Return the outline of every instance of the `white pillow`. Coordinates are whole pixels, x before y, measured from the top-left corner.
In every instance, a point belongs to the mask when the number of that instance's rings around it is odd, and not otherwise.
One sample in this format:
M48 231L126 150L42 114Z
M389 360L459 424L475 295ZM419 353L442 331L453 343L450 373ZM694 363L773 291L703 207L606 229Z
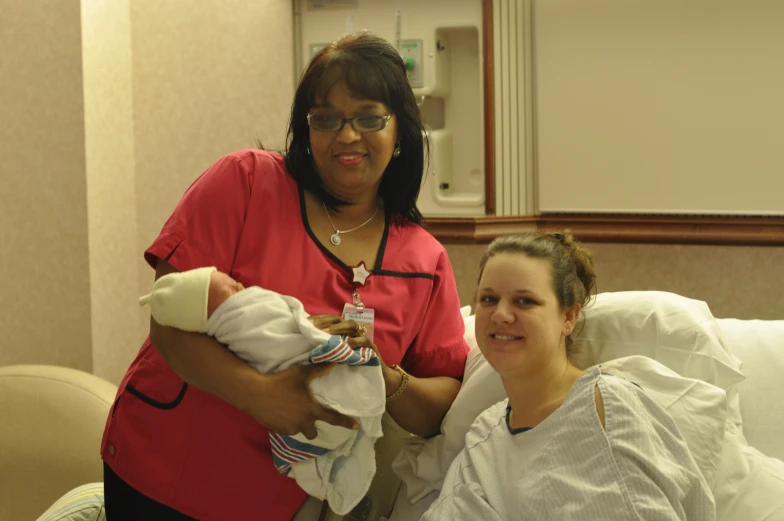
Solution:
M739 369L740 363L723 348L718 327L706 304L671 293L647 291L599 294L585 312L586 318L575 334L575 347L580 351L574 361L582 369L610 360L633 355L641 355L654 359L684 377L705 381L727 391L730 419L740 428L740 416L737 405L737 384L745 378ZM442 423L441 434L425 442L412 440L409 447L403 450L393 465L400 478L406 482L411 501L415 501L435 488L439 490L450 464L463 447L465 435L478 414L506 397L499 375L485 361L478 349L474 331L474 316L465 317L466 340L471 347L461 390Z
M573 358L575 364L583 369L605 361L632 355L642 355L656 360L685 377L699 379L727 390L745 379L740 369L740 362L724 349L721 337L721 331L706 303L671 293L654 291L630 291L599 294L584 311L585 319L580 321L573 337L576 354Z
M742 361L742 369L747 378L739 386L741 415L743 419L743 433L749 444L768 456L784 460L784 386L781 379L784 374L784 320L754 320L718 319L725 346L731 353Z
M721 328L705 302L691 299L672 293L656 291L628 291L599 294L584 311L584 318L573 336L576 353L572 358L576 366L584 368L613 359L633 355L649 356L685 377L699 379L723 389L727 392L730 419L738 428L742 428L738 384L744 380L740 361L725 348Z
M716 521L784 521L784 463L777 459L768 457L748 445L740 431L728 422L725 441L716 482L713 491L717 509Z

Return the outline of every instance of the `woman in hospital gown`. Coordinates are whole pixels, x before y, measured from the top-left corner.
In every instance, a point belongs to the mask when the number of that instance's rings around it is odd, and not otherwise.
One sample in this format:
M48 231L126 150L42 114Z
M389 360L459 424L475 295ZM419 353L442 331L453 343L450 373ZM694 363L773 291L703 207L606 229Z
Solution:
M582 372L569 361L570 340L582 308L587 302L595 280L592 257L567 234L534 233L500 238L491 243L482 261L476 308L476 339L483 354L502 379L508 398L480 414L467 435L465 448L451 465L439 497L424 515L422 521L449 520L676 520L703 521L715 520L715 504L708 486L671 417L632 382L603 373L599 365Z

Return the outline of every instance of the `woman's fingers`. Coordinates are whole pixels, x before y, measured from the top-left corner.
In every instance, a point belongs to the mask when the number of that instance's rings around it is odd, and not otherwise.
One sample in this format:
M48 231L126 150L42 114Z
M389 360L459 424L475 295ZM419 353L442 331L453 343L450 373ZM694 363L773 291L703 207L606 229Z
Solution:
M332 409L326 408L317 402L311 392L311 397L317 410L314 414L314 420L320 420L334 425L356 430L359 427L357 421L353 418L342 414ZM336 363L318 364L307 366L308 373L306 377L307 382L327 374L335 367ZM315 433L312 438L309 435L315 432L315 425L311 424L307 429L303 429L303 434L309 439L315 438Z
M319 419L333 425L339 426L354 430L357 430L359 426L357 420L348 416L342 414L332 409L324 408L323 407Z
M314 315L307 318L319 329L321 329L333 335L359 337L367 335L366 326L357 324L354 320L343 320L340 316L329 314L322 315Z
M302 433L308 440L312 440L316 438L318 436L318 432L315 426L315 422L311 424L306 426L302 429Z
M319 329L326 329L330 326L342 322L342 318L340 316L332 314L324 314L320 315L314 315L307 318Z
M366 336L362 334L358 334L357 336L348 339L348 343L351 348L355 349L359 347L369 347L377 351L375 344Z
M349 339L348 342L349 345L352 349L356 349L362 347L367 347L373 349L380 357L377 346L366 336L358 336Z
M329 334L344 336L344 335L351 336L356 335L359 330L358 324L353 320L349 320L331 324L326 330Z
M385 366L386 364L381 356L377 347L367 336L359 336L354 338L350 338L348 342L349 346L353 349L364 347L371 348L375 353L377 357L381 360L382 366Z

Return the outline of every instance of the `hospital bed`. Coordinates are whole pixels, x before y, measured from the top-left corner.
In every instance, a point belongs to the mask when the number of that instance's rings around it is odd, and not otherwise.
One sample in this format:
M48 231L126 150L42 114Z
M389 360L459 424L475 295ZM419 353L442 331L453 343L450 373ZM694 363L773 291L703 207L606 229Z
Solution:
M714 488L720 521L784 521L784 370L784 321L714 319L706 304L669 293L651 292L623 292L599 295L585 313L586 320L575 341L580 348L578 364L586 366L630 355L645 354L688 376L700 376L726 388L726 428L722 439L714 440L716 472ZM0 521L38 518L42 521L102 520L101 464L96 451L116 387L97 377L72 369L43 366L10 366L0 370ZM419 491L417 502L410 500L409 484L418 485L406 472L406 456L413 460L425 441L406 434L388 418L384 420L385 436L376 443L378 470L367 496L354 511L343 518L323 508L321 501L309 500L294 521L416 521L438 494ZM504 397L476 349L471 354L461 391L436 440L454 442L485 404ZM473 317L466 316L466 340L474 346ZM77 502L81 507L68 512ZM448 457L439 463L447 466Z

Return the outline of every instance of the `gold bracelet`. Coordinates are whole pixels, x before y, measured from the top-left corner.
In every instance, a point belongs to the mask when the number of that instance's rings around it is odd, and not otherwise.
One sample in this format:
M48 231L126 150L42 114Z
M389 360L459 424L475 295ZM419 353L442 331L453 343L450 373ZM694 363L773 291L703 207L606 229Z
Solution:
M397 390L391 395L386 398L387 403L396 399L403 393L407 386L409 381L410 376L400 367L396 364L389 366L400 374L402 378L401 383Z

